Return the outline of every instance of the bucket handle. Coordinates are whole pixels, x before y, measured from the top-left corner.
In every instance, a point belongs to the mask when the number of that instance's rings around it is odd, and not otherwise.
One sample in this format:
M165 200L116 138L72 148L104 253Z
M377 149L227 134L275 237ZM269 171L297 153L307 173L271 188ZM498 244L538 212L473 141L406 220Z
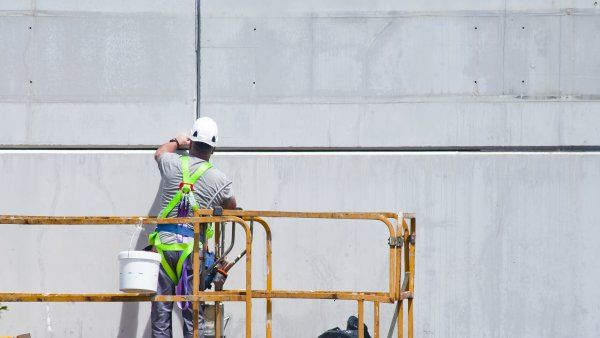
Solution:
M136 235L140 233L143 228L143 217L139 217L138 219L138 223L135 224L136 229L134 231L130 239L129 248L127 253L127 257L128 259L132 248L133 240Z

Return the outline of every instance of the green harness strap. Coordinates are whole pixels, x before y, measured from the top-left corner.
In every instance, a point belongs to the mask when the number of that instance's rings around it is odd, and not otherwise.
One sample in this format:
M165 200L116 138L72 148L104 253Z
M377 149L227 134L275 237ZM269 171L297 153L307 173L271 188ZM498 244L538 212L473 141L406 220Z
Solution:
M195 183L208 169L212 168L212 164L208 162L202 163L198 169L190 177L189 172L189 156L181 156L182 178L182 184L180 188L174 196L169 202L167 206L163 209L160 215L160 218L167 218L171 211L175 208L182 198L184 193L191 193L191 188ZM193 211L198 209L198 204L194 202L192 207Z
M193 242L184 243L164 244L160 241L160 237L156 231L149 235L149 244L155 247L157 251L161 256L161 265L174 284L177 284L181 276L183 266L185 259L193 252ZM158 218L167 218L170 213L182 199L184 194L193 194L192 188L195 183L206 171L212 167L212 163L206 162L202 163L198 169L190 177L189 172L189 156L181 156L182 178L182 184L177 192L160 214ZM183 251L178 260L175 273L164 257L164 251ZM207 230L206 239L212 237L214 231L211 225ZM193 210L197 210L199 206L193 197L190 201Z
M174 284L178 284L179 279L180 279L184 262L187 257L192 253L193 249L193 242L183 243L164 244L160 241L160 237L156 231L149 235L149 244L154 246L159 254L161 255L161 265L167 274ZM173 270L166 260L164 256L164 251L183 251L177 263L176 272L173 271Z

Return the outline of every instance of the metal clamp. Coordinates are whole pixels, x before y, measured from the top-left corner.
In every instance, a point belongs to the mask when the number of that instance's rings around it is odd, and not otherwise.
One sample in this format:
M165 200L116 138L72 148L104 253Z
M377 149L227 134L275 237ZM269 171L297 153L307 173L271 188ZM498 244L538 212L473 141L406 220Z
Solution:
M213 216L222 216L223 214L223 208L220 206L216 206L213 210Z
M388 239L388 244L392 247L397 247L401 248L403 245L403 238L401 237L391 237L389 238Z

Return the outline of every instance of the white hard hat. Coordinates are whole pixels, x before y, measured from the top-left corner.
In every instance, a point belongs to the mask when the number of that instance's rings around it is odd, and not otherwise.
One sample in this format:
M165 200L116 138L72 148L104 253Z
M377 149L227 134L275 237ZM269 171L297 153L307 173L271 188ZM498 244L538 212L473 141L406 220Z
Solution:
M214 120L209 117L201 117L195 121L191 130L190 137L191 142L201 142L209 145L215 148L217 143L218 137L218 129L217 125Z

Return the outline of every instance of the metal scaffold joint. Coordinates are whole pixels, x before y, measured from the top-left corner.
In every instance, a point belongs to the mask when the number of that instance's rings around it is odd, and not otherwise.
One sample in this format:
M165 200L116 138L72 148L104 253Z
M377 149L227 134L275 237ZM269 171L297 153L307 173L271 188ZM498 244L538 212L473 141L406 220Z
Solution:
M403 245L403 238L401 237L389 237L388 240L388 245L391 247L396 247L401 248Z

